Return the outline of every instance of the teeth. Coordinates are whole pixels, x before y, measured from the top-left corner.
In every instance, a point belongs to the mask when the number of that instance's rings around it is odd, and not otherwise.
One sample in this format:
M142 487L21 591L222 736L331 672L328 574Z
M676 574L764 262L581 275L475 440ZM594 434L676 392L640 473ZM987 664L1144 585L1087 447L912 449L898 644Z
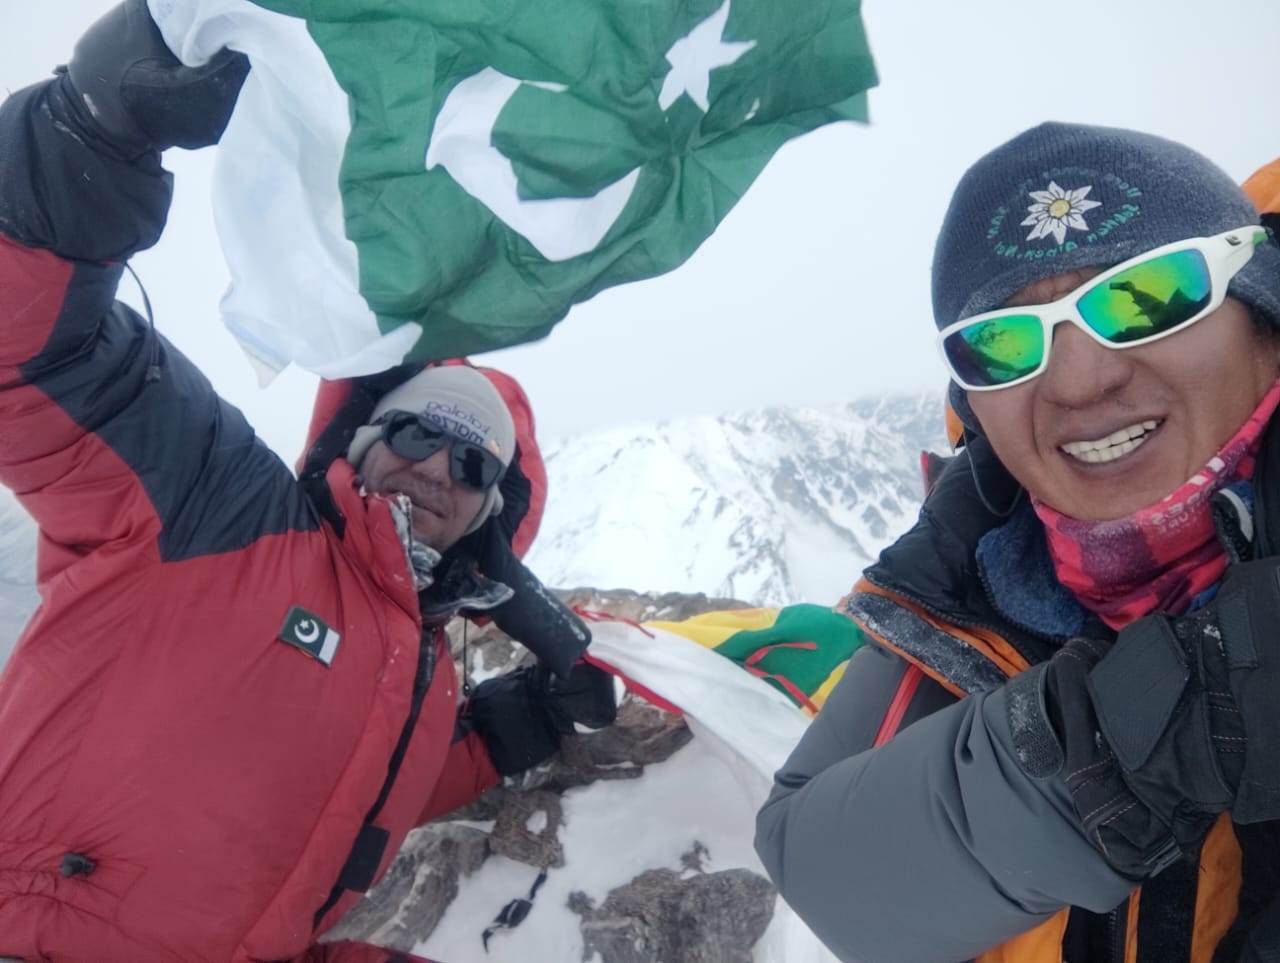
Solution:
M1157 428L1159 423L1154 420L1149 420L1120 429L1103 438L1094 440L1070 442L1060 446L1063 452L1084 462L1094 464L1109 462L1128 454L1145 442L1147 433Z

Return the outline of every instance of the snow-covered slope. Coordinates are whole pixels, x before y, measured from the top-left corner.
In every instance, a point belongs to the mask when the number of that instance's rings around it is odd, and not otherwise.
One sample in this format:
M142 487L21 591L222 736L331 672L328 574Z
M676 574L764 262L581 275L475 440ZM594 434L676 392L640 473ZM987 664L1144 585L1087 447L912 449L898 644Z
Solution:
M834 603L849 589L860 570L915 519L922 496L920 450L945 447L942 407L937 395L859 401L833 408L788 408L666 422L652 427L612 431L544 444L551 493L539 536L527 561L545 583L556 586L626 587L637 590L703 592L771 606L796 602Z

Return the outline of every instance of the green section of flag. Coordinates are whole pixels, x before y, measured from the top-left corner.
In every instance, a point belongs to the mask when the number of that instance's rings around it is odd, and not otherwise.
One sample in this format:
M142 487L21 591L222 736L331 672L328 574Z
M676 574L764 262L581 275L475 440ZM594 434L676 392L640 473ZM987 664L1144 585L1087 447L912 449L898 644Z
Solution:
M830 121L866 119L865 90L876 82L856 0L731 0L719 39L726 45L754 46L708 73L705 111L689 93L660 104L673 46L721 10L723 0L557 0L539 3L487 0L260 0L268 8L304 19L351 103L352 130L340 177L347 233L359 250L361 291L386 332L409 320L424 324L413 358L451 357L540 338L575 304L607 287L663 273L682 263L712 231L784 141ZM638 167L636 182L618 218L593 248L555 261L468 191L442 166L426 169L424 160L437 113L458 84L488 67L521 82L497 115L489 140L515 167L518 198L588 197Z
M787 679L806 695L813 695L839 665L848 660L865 642L862 632L850 618L829 608L815 605L802 604L781 608L771 628L737 632L715 648L717 652L744 665L763 650L767 650L752 665L766 674L766 680L793 699L792 693L768 676L780 676ZM813 643L808 648L793 647L791 643Z
M331 665L340 643L341 636L318 616L300 606L292 606L286 615L284 622L277 637L281 641L301 650L327 667Z

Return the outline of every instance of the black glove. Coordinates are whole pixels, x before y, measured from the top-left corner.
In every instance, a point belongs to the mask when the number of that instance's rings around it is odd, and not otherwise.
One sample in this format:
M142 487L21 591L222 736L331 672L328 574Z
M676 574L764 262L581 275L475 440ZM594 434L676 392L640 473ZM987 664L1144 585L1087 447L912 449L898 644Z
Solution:
M143 0L125 0L93 24L79 40L65 71L78 100L80 122L95 124L105 137L130 156L175 146L193 149L216 143L224 130L250 65L245 55L223 49L202 67L186 67L170 53Z
M1280 563L1275 558L1231 565L1212 604L1188 617L1149 616L1121 632L1115 649L1090 676L1090 688L1104 735L1111 744L1136 794L1154 801L1170 792L1159 784L1176 773L1159 769L1182 770L1183 783L1216 805L1224 798L1235 822L1247 824L1280 818L1280 627ZM1141 701L1133 698L1136 678L1151 679L1153 687ZM1197 769L1200 775L1197 785L1187 779Z
M566 678L591 641L590 629L581 618L555 596L514 553L511 547L511 534L496 518L491 518L455 548L474 557L484 575L510 586L514 593L511 599L479 614L490 618L505 633L523 645L562 679Z
M1230 809L1236 822L1251 823L1280 817L1280 657L1280 639L1271 641L1272 626L1280 626L1280 566L1275 559L1237 564L1230 567L1212 604L1194 614L1176 618L1161 614L1146 616L1122 630L1113 645L1089 639L1073 640L1050 660L1010 682L1007 702L1015 751L1026 772L1039 778L1060 774L1067 784L1087 837L1119 872L1136 879L1153 875L1184 852L1195 851L1218 815Z
M1166 867L1208 830L1198 823L1184 831L1180 840L1173 837L1168 823L1142 804L1128 785L1111 748L1099 734L1099 723L1087 686L1090 671L1108 651L1110 643L1097 639L1073 638L1047 662L1034 666L1005 685L1003 693L1014 753L1023 771L1035 779L1061 778L1067 787L1085 836L1118 872L1137 881ZM1139 688L1136 679L1131 694Z
M578 662L563 680L555 678L542 664L526 666L478 684L464 714L484 740L496 769L503 776L515 775L543 762L558 752L563 736L575 732L575 722L592 730L612 724L616 716L616 705L612 675L588 663Z
M547 674L545 683L548 696L547 707L561 732L602 729L614 723L617 713L617 695L614 675L590 663L579 660L564 679Z

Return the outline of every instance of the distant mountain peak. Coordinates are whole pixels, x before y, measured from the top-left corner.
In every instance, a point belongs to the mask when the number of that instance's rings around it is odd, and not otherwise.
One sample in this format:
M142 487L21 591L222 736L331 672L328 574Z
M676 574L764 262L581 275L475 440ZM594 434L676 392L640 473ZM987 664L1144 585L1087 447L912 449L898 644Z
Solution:
M545 444L550 495L540 534L527 561L546 583L559 586L622 585L641 591L700 592L742 598L761 605L837 602L881 549L915 520L923 494L919 455L922 449L945 450L943 408L937 395L858 399L842 405L779 408L667 420L648 426L583 435Z

